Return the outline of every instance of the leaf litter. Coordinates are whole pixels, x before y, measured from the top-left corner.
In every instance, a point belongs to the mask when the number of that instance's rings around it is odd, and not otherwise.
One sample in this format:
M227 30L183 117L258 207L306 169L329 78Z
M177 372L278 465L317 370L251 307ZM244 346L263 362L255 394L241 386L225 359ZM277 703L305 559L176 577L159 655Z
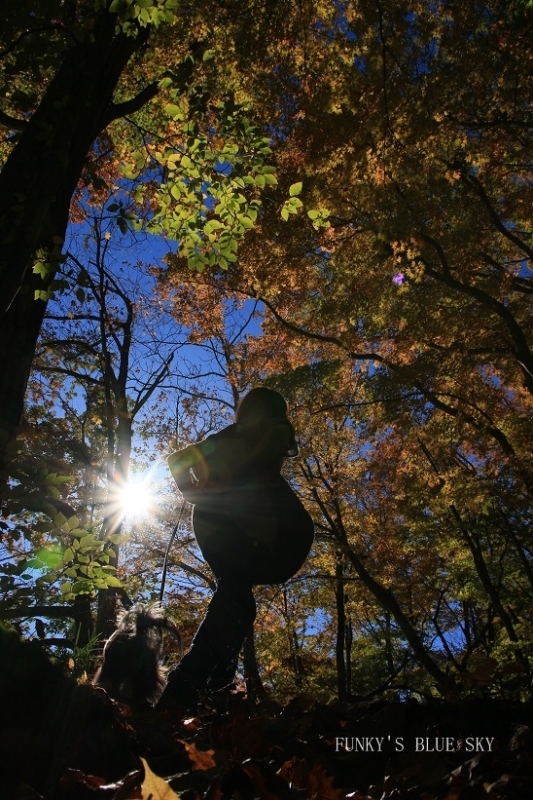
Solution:
M325 704L308 695L299 695L283 706L271 700L255 702L242 691L233 691L215 703L205 704L194 717L184 718L171 711L136 709L112 701L103 690L65 676L35 647L19 652L18 646L4 659L0 677L9 679L10 692L3 692L0 720L0 797L9 800L271 800L503 800L529 800L533 795L533 739L530 704L510 700L471 697L458 702L439 700L428 702L375 700Z

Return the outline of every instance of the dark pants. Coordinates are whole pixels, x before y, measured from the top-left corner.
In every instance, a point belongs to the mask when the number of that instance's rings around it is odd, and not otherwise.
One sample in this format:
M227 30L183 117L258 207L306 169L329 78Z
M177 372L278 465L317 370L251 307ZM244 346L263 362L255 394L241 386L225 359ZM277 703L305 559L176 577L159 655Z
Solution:
M203 556L215 574L217 585L203 621L194 638L190 649L171 676L169 682L169 691L180 682L191 684L199 690L217 691L232 682L241 648L245 638L252 629L256 614L256 605L253 593L253 585L284 583L298 571L309 552L313 538L313 524L311 518L287 483L281 476L269 488L277 517L277 533L274 545L270 548L246 534L235 524L235 514L230 522L220 513L221 509L198 504L194 511L194 526Z
M245 638L252 628L256 613L256 605L251 584L236 584L222 577L217 582L217 586L209 605L205 616L193 640L191 647L178 666L177 671L199 691L216 692L232 682L235 674L239 654Z

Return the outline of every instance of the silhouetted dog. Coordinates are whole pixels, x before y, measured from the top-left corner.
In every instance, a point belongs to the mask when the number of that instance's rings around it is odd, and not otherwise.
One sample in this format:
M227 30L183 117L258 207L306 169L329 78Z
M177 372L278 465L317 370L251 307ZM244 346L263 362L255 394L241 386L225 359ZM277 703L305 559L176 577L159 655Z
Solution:
M162 607L157 604L153 605L138 603L121 615L117 629L106 642L103 653L103 662L93 680L93 684L100 686L113 698L131 705L156 704L165 687L167 670L162 664L163 656L163 631L167 631L181 643L181 638L176 625L166 618Z

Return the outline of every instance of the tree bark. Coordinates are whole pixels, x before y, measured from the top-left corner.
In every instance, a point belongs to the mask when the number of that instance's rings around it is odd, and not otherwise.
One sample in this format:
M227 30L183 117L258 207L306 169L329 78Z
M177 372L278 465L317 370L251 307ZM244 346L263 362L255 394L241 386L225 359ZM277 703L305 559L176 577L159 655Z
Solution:
M339 553L335 568L336 581L335 588L335 592L337 619L336 644L336 660L337 674L338 696L339 701L342 702L346 700L347 692L347 682L345 652L346 636L345 590L344 586L343 575L342 557Z
M529 661L527 657L519 646L519 637L515 629L510 615L504 606L500 593L493 581L486 563L480 543L474 531L470 532L464 523L458 511L454 505L450 505L450 511L471 553L478 576L483 587L511 642L517 659L523 665L526 675L530 673Z
M66 233L71 199L81 174L85 158L92 144L109 120L113 94L120 77L132 54L145 43L146 29L134 37L115 33L116 16L103 11L97 17L93 39L76 44L68 53L0 174L0 284L2 288L0 299L0 435L0 440L10 440L20 422L25 392L36 344L46 307L46 302L34 299L35 290L46 289L46 282L32 271L36 255L41 248L49 252L61 245Z
M254 631L252 630L245 639L242 652L244 674L248 695L255 701L263 700L266 696L266 692L263 685L258 666L255 646Z
M312 494L329 525L331 530L335 535L342 551L352 565L363 584L372 594L384 609L394 618L418 661L433 678L439 691L444 695L453 689L453 682L446 673L433 658L431 654L408 617L403 611L392 590L380 583L368 572L361 559L349 544L347 534L342 521L342 516L338 500L332 500L335 507L335 520L331 515L316 489L312 489ZM307 479L311 480L312 474L303 470ZM327 482L323 480L324 485L332 492Z

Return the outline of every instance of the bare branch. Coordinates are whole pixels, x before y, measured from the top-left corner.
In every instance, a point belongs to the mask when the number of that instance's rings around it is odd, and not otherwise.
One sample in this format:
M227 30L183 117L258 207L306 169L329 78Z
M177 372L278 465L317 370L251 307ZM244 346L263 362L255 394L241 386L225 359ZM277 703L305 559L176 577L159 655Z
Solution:
M2 110L0 110L0 124L11 130L23 131L28 123L24 120L12 117Z
M486 209L496 228L520 250L526 254L529 259L533 259L533 249L506 227L494 208L482 184L477 177L467 172L463 167L461 174L464 182L471 186L482 202Z
M274 307L269 301L261 297L260 300L271 312L278 321L290 330L303 337L319 341L336 345L346 352L353 360L365 360L376 361L387 365L387 363L384 357L375 353L355 353L350 351L339 338L328 335L310 331L294 324L285 319Z
M103 386L103 381L83 373L78 372L57 366L53 367L49 367L37 364L37 369L41 372L46 372L63 374L78 380L82 383L89 383L98 386Z

